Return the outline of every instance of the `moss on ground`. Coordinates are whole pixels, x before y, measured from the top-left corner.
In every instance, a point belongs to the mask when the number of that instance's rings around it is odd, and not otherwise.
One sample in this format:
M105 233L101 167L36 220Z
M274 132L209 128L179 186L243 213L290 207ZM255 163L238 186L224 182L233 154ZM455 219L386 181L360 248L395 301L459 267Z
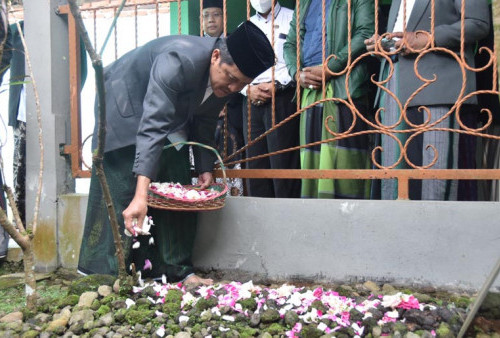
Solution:
M21 311L25 306L26 299L25 296L25 285L18 285L0 290L0 299L9 300L9 301L0 302L0 316L1 316L14 311ZM67 294L67 291L59 286L51 286L49 281L42 281L37 283L37 290L39 297L39 303L44 304L50 304L55 308L54 304L58 304L59 300L65 298Z

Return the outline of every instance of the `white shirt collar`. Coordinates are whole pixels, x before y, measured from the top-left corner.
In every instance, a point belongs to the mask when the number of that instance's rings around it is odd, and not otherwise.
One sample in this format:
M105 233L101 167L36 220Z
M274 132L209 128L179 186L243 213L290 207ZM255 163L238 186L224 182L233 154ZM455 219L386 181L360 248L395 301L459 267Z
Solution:
M406 21L407 22L403 23L404 15L403 16L404 7L404 0L401 0L400 8L399 9L398 14L394 27L393 32L403 32L404 29L407 25L416 0L407 0L406 3Z

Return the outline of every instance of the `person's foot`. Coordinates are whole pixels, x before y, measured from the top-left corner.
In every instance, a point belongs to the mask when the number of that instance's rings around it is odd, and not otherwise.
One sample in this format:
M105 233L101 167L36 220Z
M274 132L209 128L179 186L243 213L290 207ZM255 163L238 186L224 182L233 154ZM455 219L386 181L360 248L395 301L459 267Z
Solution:
M200 285L208 286L213 284L213 280L211 279L206 279L202 278L197 275L194 274L190 276L182 283L186 286L191 288L193 287L202 286Z

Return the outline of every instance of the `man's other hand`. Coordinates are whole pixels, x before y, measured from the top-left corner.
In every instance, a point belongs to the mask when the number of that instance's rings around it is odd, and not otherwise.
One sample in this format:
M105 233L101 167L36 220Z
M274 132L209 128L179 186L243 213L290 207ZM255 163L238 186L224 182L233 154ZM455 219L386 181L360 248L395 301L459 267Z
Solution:
M133 227L137 227L141 228L147 213L147 192L149 188L150 178L140 175L139 175L137 179L136 191L133 199L128 206L122 213L124 219L125 227L134 237L137 234Z
M198 184L199 184L201 189L205 189L209 187L213 182L213 176L211 172L203 172L205 173L201 173L198 177Z
M364 43L368 52L373 52L375 51L376 43L379 38L379 35L375 35L375 34L370 38L365 40Z

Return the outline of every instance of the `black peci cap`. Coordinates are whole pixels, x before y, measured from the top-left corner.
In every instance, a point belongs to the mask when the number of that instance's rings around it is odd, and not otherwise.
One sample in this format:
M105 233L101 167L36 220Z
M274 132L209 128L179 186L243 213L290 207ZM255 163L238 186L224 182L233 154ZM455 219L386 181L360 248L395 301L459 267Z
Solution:
M223 9L223 0L203 0L203 9L208 8L215 7Z
M246 21L239 26L227 39L227 47L235 63L241 72L248 77L253 79L266 70L275 64L275 55L272 47L267 37L256 25L249 21Z

